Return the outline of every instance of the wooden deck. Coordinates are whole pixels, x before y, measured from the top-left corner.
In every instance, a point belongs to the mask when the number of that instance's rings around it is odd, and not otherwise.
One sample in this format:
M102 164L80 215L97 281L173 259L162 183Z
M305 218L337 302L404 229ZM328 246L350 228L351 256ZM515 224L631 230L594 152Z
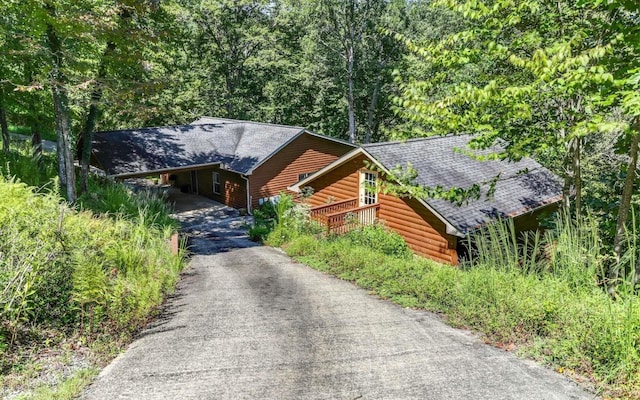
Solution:
M377 221L380 208L380 204L373 204L360 207L357 207L357 197L343 201L329 204L312 208L310 214L312 219L326 226L328 235L333 233L340 234L346 233L363 225L371 225Z

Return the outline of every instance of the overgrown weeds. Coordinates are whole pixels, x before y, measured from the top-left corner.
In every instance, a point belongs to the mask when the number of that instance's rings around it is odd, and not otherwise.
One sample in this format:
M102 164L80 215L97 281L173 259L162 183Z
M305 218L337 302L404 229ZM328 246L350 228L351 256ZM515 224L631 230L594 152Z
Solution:
M22 326L41 323L80 328L88 332L132 330L144 323L153 308L159 304L163 294L172 289L181 267L181 258L171 254L167 241L172 232L171 228L148 227L143 221L117 217L111 218L100 217L88 212L80 212L70 209L53 194L35 193L34 189L22 183L0 178L0 237L6 238L0 244L0 273L1 303L0 316L5 333L5 346L13 343Z
M334 237L324 237L296 232L288 235L291 239L281 244L288 254L318 269L326 271L409 307L417 307L444 313L451 324L482 332L490 343L509 349L515 349L571 376L589 376L601 390L612 396L640 398L640 299L630 290L620 294L618 299L611 299L601 285L603 258L600 254L600 241L593 222L586 220L579 226L560 215L555 222L555 228L542 235L531 234L525 240L517 240L517 234L510 225L493 225L475 239L476 247L472 261L462 268L443 265L418 257L408 257L395 251L383 251L389 247L379 243L395 243L381 227L368 227L351 234Z
M92 176L89 181L89 191L78 198L78 205L83 210L88 210L97 214L106 214L116 219L125 219L150 228L166 228L177 229L177 222L170 217L171 209L163 194L150 190L144 190L134 191L130 188L122 184L110 181L106 179Z
M58 345L39 335L40 330L58 332L57 336L77 338L75 343L91 347L92 343L121 342L146 323L161 303L164 295L173 290L183 265L182 254L173 255L167 240L177 228L163 200L150 193L136 194L114 183L92 181L92 194L83 196L78 205L70 208L55 191L30 186L14 178L0 177L0 288L0 377L21 375L20 369L34 362L39 351ZM28 388L32 379L25 377L24 384L20 378L18 384ZM9 163L10 171L14 171L15 164ZM49 391L38 389L46 397ZM77 383L86 383L84 377Z
M55 185L55 179L57 172L55 154L43 153L39 156L34 157L31 145L27 142L17 142L11 144L11 151L7 154L0 152L0 175L7 177L17 177L23 182L29 185L39 187L43 190L57 190L57 185Z

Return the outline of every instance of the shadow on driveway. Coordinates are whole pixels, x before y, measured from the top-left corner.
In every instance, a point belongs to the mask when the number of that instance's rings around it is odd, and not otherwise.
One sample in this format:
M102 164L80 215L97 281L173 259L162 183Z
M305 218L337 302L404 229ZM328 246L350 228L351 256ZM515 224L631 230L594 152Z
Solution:
M236 249L252 247L260 245L249 240L247 232L253 223L253 216L241 215L238 210L199 195L183 193L174 188L169 188L168 199L174 206L174 216L181 224L181 231L187 238L188 249L194 255L209 255Z

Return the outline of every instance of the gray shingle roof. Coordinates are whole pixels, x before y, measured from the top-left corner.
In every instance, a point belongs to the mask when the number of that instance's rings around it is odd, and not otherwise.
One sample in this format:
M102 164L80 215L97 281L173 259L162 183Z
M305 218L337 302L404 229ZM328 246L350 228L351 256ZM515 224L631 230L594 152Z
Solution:
M511 162L504 160L480 161L458 150L470 151L467 145L471 137L466 135L409 140L405 142L392 142L364 145L363 149L389 170L399 167L406 168L409 162L418 174L414 182L425 187L464 188L490 181L500 174L493 197L486 198L488 185L483 186L481 198L458 206L446 200L438 199L425 199L425 201L461 233L465 233L483 224L489 219L497 217L513 217L558 200L562 193L561 184L555 175L532 159L525 158L517 162ZM473 151L477 154L490 154L492 148L481 152Z
M220 162L224 168L244 174L248 173L282 146L304 131L304 128L234 120L205 117L189 125L98 132L94 134L93 153L108 175L131 175L154 171L176 169L197 165L210 164Z

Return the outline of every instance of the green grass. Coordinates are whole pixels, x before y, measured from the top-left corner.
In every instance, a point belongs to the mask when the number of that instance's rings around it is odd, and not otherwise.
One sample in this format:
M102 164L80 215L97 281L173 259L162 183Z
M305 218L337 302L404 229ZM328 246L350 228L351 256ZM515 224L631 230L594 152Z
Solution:
M117 218L122 218L139 223L151 228L166 228L176 230L178 226L177 222L170 217L171 207L162 195L148 190L136 192L124 185L103 179L92 177L89 181L89 191L78 198L78 206L83 210L88 210L98 214L108 215Z
M37 388L32 392L20 395L16 398L19 400L70 400L78 397L85 386L91 383L99 371L94 368L86 368L78 371L71 376L61 381L59 385L52 387L48 385L43 385Z
M631 293L623 294L616 300L611 299L597 283L598 257L597 232L587 223L579 228L566 222L558 224L558 230L547 234L547 241L517 245L505 238L512 236L509 229L493 232L494 240L503 240L502 244L485 242L491 238L480 239L481 254L474 265L461 268L443 265L418 257L399 256L380 251L396 239L386 239L379 232L375 233L378 243L377 248L351 235L327 238L318 235L290 234L290 240L281 245L288 254L317 269L330 273L407 307L416 307L444 314L450 324L481 332L489 342L501 347L518 349L519 354L533 358L571 376L586 376L593 380L603 393L626 398L640 398L640 299ZM550 258L538 256L536 262L526 259L542 248L549 254Z
M119 216L102 217L87 211L80 212L69 208L53 193L37 193L34 188L18 182L0 178L0 236L8 239L0 243L0 251L4 256L0 261L0 285L3 289L0 301L5 305L0 314L9 344L14 341L22 326L30 324L61 324L94 332L113 330L118 331L133 331L147 320L149 314L162 302L162 296L173 288L182 264L180 256L171 255L167 240L173 231L172 227L161 227L141 220L146 214L143 208L137 220Z
M43 153L39 159L33 158L30 144L25 143L12 143L10 154L5 154L0 151L0 175L7 177L17 177L23 182L29 185L50 190L56 190L55 179L57 173L56 160L55 154Z

